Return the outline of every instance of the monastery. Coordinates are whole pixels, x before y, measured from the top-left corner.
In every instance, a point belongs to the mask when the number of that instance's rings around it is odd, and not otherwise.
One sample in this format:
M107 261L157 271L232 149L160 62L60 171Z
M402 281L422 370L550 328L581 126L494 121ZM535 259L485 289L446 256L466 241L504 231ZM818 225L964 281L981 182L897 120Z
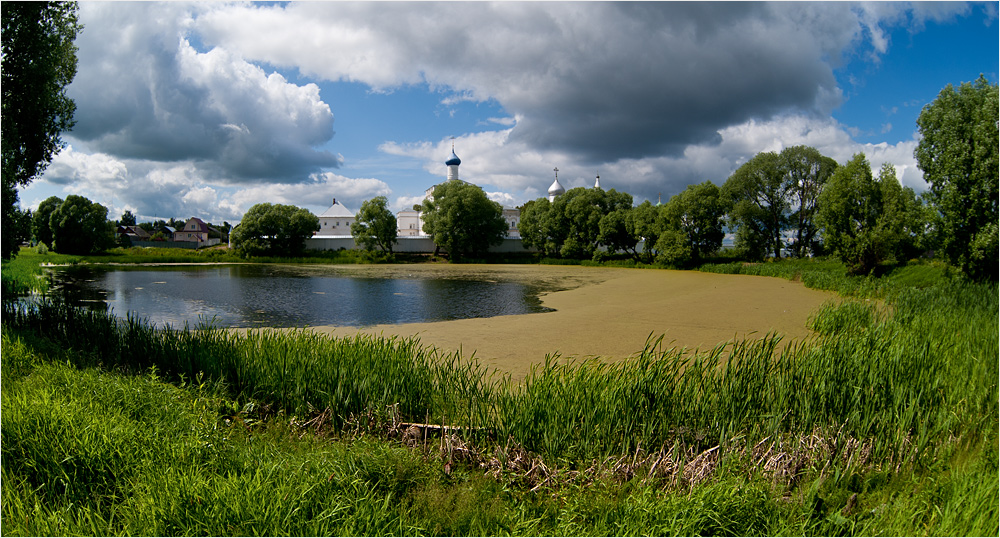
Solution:
M356 214L341 204L334 198L331 207L319 215L320 229L316 236L332 236L351 235L350 225L356 219ZM423 230L423 222L420 211L415 209L401 210L396 214L397 222L397 237L427 237ZM507 237L519 239L520 235L518 229L520 214L519 208L503 207L503 217L508 224ZM464 181L459 178L459 167L462 161L456 154L453 146L450 158L444 162L448 169L446 181ZM550 202L565 192L565 188L561 185L558 179L558 168L556 168L554 181L548 189L548 198ZM425 191L425 199L431 198L435 185ZM600 188L599 175L595 187Z

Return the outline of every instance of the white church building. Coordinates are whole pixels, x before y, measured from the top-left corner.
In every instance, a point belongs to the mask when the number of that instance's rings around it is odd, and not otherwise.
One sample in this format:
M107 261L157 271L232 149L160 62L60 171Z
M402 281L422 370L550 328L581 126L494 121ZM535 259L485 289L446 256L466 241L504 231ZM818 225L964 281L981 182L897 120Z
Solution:
M319 215L320 229L313 237L306 240L306 249L322 250L353 249L358 248L351 235L350 226L356 219L355 213L349 210L334 198L331 207ZM392 249L396 252L409 252L413 253L434 252L435 246L429 235L424 232L421 211L413 209L399 211L396 215L397 221L397 245ZM506 237L500 246L492 248L492 252L525 252L518 227L520 223L520 210L516 208L504 207L502 215L508 226ZM446 181L462 181L459 177L459 168L461 161L453 149L450 157L445 163L448 169ZM548 199L553 202L557 196L565 193L565 188L560 184L556 167L554 181L548 190ZM425 191L425 199L432 198L435 185ZM599 175L595 187L600 188Z
M422 212L414 209L398 211L397 216L398 237L426 237L423 227ZM507 238L520 238L518 227L520 220L520 212L518 208L503 207L503 217L508 225ZM462 181L459 177L460 158L456 155L453 146L451 156L445 163L448 168L447 181ZM425 191L425 199L432 198L435 185Z

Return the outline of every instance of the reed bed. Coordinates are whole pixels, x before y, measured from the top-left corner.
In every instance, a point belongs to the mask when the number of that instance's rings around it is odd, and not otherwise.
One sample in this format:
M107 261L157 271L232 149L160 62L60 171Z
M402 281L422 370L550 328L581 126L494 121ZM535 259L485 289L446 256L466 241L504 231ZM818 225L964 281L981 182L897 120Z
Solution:
M698 351L662 347L662 339L650 338L642 355L626 362L574 361L552 355L519 383L468 358L424 348L418 340L364 336L333 338L306 330L234 332L211 326L155 327L138 317L77 309L47 299L3 304L3 534L663 534L997 534L998 340L998 288L919 272L903 273L906 284L874 282L863 293L823 306L810 321L817 337L790 343L773 334ZM404 443L377 443L367 432L394 432ZM279 428L262 414L285 413ZM343 435L349 441L339 445L323 441ZM312 429L326 435L289 435Z
M825 306L813 319L818 338L783 345L778 335L730 343L704 352L661 348L661 340L652 339L637 359L616 363L558 360L556 355L532 371L520 385L468 358L424 348L418 340L367 336L332 338L306 330L258 330L241 333L205 326L176 330L155 327L133 316L118 319L110 313L80 310L44 299L26 306L4 305L4 324L19 330L32 330L78 353L81 363L143 372L152 368L175 378L203 375L225 382L238 399L263 401L300 416L327 410L332 425L340 429L352 421L429 423L464 427L471 442L519 446L550 458L579 461L670 446L707 448L737 439L758 440L775 436L811 433L818 429L834 439L871 440L874 461L916 461L948 438L971 440L997 429L997 288L949 281L939 286L895 293L887 305L858 299Z

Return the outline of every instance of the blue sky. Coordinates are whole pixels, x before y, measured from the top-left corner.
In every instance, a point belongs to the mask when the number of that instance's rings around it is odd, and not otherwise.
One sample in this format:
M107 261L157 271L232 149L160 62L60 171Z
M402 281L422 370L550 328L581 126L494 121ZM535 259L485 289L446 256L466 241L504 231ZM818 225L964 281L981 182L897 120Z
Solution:
M602 186L632 193L637 202L668 198L692 183L709 180L721 185L738 166L757 153L805 143L842 162L863 151L876 169L885 161L895 165L902 183L921 192L926 186L913 157L918 113L945 85L971 81L983 73L992 84L998 81L997 3L794 3L445 2L383 3L314 2L277 4L148 2L126 3L81 2L78 75L67 91L77 104L77 127L63 136L67 146L21 196L23 206L34 208L48 196L84 195L109 207L114 218L127 209L144 219L197 216L214 222L235 221L256 202L288 203L322 213L334 197L356 212L362 201L383 194L395 210L409 208L444 177L452 143L463 162L460 174L508 207L543 196L557 167L565 187L590 186L600 173Z

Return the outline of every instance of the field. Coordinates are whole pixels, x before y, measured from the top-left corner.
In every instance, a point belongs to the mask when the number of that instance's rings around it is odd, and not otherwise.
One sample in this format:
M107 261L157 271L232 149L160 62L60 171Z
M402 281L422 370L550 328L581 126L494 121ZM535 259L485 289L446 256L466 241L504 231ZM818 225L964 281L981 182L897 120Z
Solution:
M799 282L838 293L820 293L807 322L813 336L800 339L757 333L724 345L677 343L702 348L695 354L654 341L631 359L559 361L542 359L521 378L469 357L405 336L357 334L337 339L315 331L156 330L135 319L119 320L46 302L25 310L3 305L2 531L3 535L98 534L194 535L303 534L564 535L998 535L998 289L955 279L939 266L915 263L879 279L848 279L837 263L806 261L748 266L738 264L704 267L704 271L782 276L788 279L684 273L694 278L775 284L810 293ZM595 269L596 277L545 297L548 304L590 303L598 291L607 304L632 279L656 279L660 271ZM672 294L707 298L690 283Z

